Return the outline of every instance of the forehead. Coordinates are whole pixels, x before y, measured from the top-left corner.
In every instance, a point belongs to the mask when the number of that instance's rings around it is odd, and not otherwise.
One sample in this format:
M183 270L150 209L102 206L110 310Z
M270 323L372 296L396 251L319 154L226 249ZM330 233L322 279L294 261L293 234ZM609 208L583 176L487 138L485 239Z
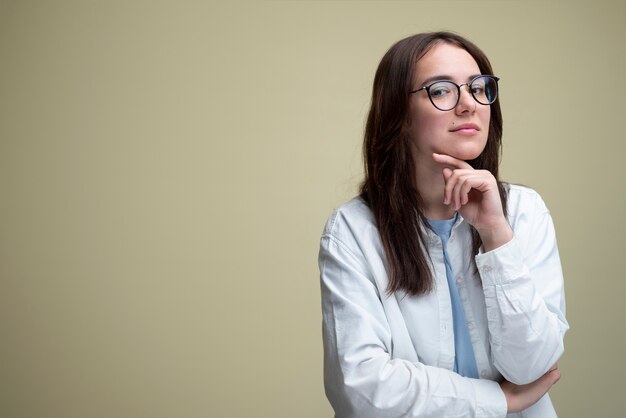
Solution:
M419 85L425 80L440 76L451 79L460 83L465 81L473 76L480 74L480 70L474 58L465 50L457 46L445 43L439 43L434 46L420 59L416 62L414 78Z

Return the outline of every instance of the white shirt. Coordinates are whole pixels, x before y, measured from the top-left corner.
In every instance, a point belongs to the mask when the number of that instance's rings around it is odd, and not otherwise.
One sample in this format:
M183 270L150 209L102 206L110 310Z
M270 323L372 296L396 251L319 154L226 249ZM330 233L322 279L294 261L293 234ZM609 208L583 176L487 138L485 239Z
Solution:
M354 198L336 210L328 220L323 233L319 257L322 299L324 356L324 379L327 396L338 418L431 417L503 417L548 418L557 417L548 394L520 414L507 414L506 400L498 382L504 378L516 384L530 383L545 374L563 354L563 337L569 327L565 317L565 304L562 273L552 219L541 197L531 189L511 184L508 199L508 219L515 237L506 244L492 251L475 255L478 273L471 262L471 230L460 215L453 228L448 244L448 251L463 305L481 379L465 378L453 372L455 350L452 322L452 312L440 239L429 229L425 230L430 253L435 290L425 295L411 296L399 292L387 294L388 280L384 252L372 213L360 198Z

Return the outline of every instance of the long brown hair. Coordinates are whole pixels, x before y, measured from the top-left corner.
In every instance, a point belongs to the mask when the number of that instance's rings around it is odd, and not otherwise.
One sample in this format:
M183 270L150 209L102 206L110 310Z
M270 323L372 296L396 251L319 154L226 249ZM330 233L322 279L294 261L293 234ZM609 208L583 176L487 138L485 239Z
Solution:
M425 294L433 289L433 281L429 267L429 257L423 229L427 221L422 209L423 204L415 182L415 166L410 147L410 139L405 130L409 106L409 94L417 61L438 43L448 43L464 49L475 59L482 75L494 75L487 56L475 45L459 35L448 32L433 32L419 34L400 40L389 49L380 62L374 80L371 106L366 124L363 148L365 177L359 194L373 212L386 256L389 279L388 292L403 291L410 295ZM504 184L499 181L498 170L501 149L502 127L502 116L498 98L491 106L491 113L487 143L482 153L475 159L468 162L473 168L489 170L497 180L501 198L506 216L506 190ZM472 228L472 253L476 254L481 244L479 234Z

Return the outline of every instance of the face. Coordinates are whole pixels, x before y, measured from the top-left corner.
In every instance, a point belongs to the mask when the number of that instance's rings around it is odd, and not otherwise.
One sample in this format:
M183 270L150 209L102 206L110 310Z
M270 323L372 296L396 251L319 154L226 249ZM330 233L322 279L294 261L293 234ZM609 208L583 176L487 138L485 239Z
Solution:
M428 93L424 90L411 94L408 132L411 138L415 156L419 160L432 162L432 152L446 154L462 160L470 160L478 157L486 145L489 128L490 114L490 106L477 103L472 96L467 86L462 86L458 105L451 111L442 111L435 108L429 99ZM478 65L471 55L463 49L446 43L440 43L431 48L417 63L415 69L413 91L438 80L450 80L458 84L468 83L476 76L481 74Z

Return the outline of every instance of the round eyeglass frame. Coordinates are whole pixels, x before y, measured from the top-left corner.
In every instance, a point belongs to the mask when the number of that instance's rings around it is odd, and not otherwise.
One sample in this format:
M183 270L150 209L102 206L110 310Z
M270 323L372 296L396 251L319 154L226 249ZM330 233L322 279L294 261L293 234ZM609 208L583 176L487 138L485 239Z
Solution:
M468 90L471 94L474 100L478 103L482 105L491 105L496 101L498 96L499 90L498 82L500 78L496 76L490 75L480 75L475 77L468 83L457 84L453 81L449 80L438 80L428 85L415 90L409 92L409 95L413 94L422 90L426 90L430 101L437 110L444 111L450 111L454 109L458 104L460 100L461 92L460 90L462 86L467 86L470 88ZM457 87L457 93L455 105L448 109L442 109L436 105L430 93L430 88L436 84L444 81L452 84ZM492 101L487 103L483 103L478 100L471 88L471 86L474 82L481 78L489 78L494 80L496 85L496 93Z

